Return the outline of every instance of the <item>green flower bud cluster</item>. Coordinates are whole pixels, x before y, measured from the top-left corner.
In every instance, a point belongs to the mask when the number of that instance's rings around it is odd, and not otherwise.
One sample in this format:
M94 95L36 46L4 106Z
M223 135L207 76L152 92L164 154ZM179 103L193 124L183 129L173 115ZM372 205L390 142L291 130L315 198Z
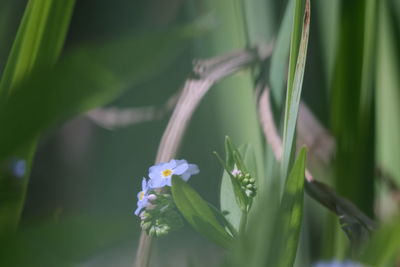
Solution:
M251 175L250 173L244 173L241 171L236 171L234 172L233 173L235 178L238 180L241 190L245 193L247 197L252 198L256 195L256 193L257 189L255 184L255 180Z
M167 235L171 231L175 230L179 228L183 225L183 221L180 215L177 210L172 198L170 194L160 194L154 193L156 197L146 209L140 215L141 221L141 225L142 229L146 231L150 236L154 236L159 237Z

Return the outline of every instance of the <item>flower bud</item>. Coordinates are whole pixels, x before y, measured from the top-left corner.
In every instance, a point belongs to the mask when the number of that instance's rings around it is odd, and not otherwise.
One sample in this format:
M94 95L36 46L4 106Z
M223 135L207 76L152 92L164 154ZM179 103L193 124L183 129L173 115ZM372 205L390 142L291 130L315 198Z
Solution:
M148 200L151 201L153 201L157 199L157 196L155 194L151 194L148 196Z

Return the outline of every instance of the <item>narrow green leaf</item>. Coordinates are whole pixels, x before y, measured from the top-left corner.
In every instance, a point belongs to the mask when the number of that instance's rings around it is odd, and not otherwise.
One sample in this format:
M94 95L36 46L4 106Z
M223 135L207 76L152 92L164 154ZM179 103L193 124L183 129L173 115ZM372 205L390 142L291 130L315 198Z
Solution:
M291 163L291 159L295 142L295 132L302 87L307 51L309 31L310 21L310 4L309 0L305 1L304 15L302 18L302 0L296 0L295 9L295 15L291 41L291 47L289 67L289 76L287 86L287 91L285 109L283 141L283 148L282 169L281 174L284 181L286 179ZM300 35L301 34L300 44L298 46L298 39Z
M231 141L229 136L226 136L225 139L225 150L226 156L225 154L226 160L226 164L228 168L233 169L234 167L234 161L233 154L235 149Z
M376 232L372 236L371 240L364 249L362 255L361 253L360 260L367 266L395 266L396 262L400 253L400 217L397 217L389 223L383 226Z
M230 248L232 244L233 239L219 222L215 216L213 211L197 192L190 187L190 185L178 177L172 177L172 193L176 206L191 226L200 233L224 248Z
M287 5L283 19L280 26L274 49L271 59L271 65L270 69L269 78L271 88L272 98L278 107L280 107L283 99L284 90L284 86L286 79L287 75L287 65L290 48L291 28L292 30L293 24L294 0L289 0Z
M376 73L376 115L375 125L376 133L376 143L377 159L379 167L383 169L384 172L389 174L397 185L400 186L400 170L399 166L400 158L400 140L399 136L400 128L400 121L398 115L400 112L400 79L399 75L400 71L400 63L399 59L400 55L399 43L396 39L395 23L391 24L390 15L392 15L386 2L382 1L380 4L379 28Z
M0 97L4 97L24 78L32 72L35 68L54 64L62 49L68 28L70 19L75 2L75 0L62 1L44 0L29 0L20 26L4 71L2 77L0 84Z
M283 197L279 213L279 217L276 221L277 225L275 238L271 241L274 245L272 249L269 260L272 260L273 264L269 266L292 267L295 261L301 227L303 210L304 186L305 175L306 153L306 149L304 146L300 151L288 178L284 190Z
M339 34L335 59L334 74L332 78L330 104L330 121L332 132L336 140L336 155L334 161L334 174L336 187L339 193L350 200L368 215L372 217L374 213L374 178L375 166L374 145L375 141L373 125L374 119L372 73L376 67L374 62L376 35L375 31L377 18L377 12L376 0L356 0L350 2L344 0L340 6ZM346 254L345 248L339 253Z

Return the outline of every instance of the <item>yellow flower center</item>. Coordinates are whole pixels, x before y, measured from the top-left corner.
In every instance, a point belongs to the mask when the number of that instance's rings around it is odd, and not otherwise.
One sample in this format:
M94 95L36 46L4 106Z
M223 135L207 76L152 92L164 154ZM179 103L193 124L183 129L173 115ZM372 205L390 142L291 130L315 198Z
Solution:
M139 200L142 200L144 197L145 194L142 190L139 195Z
M164 177L165 178L169 177L172 173L172 170L168 169L167 169L163 171L162 170L162 174Z

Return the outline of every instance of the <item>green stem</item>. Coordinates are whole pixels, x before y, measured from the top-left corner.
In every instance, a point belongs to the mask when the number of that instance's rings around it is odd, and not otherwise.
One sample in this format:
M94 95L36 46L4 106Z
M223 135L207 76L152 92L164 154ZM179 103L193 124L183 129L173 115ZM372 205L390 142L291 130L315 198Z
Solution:
M248 215L248 211L246 210L245 209L242 213L241 219L240 222L239 231L239 235L242 236L244 235L246 231Z

